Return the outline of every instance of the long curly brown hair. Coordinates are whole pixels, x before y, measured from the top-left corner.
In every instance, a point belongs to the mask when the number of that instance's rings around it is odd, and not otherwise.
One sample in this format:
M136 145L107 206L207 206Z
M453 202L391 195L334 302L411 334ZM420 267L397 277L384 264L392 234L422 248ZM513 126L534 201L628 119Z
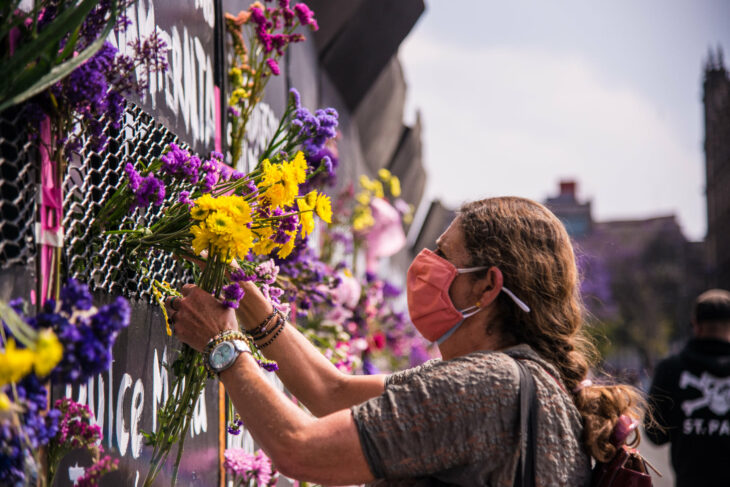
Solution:
M557 217L541 204L527 199L515 197L499 197L465 204L460 210L459 215L467 249L472 259L471 266L496 266L503 272L504 285L522 299L532 309L529 314L521 310L502 292L497 299L496 325L504 337L516 343L526 343L558 369L563 381L583 419L584 427L584 445L595 459L602 462L610 460L617 450L610 440L613 429L622 413L640 420L647 406L642 395L636 388L624 385L579 387L597 358L595 347L584 331L584 309L579 290L579 276L569 235ZM639 443L638 431L633 443Z

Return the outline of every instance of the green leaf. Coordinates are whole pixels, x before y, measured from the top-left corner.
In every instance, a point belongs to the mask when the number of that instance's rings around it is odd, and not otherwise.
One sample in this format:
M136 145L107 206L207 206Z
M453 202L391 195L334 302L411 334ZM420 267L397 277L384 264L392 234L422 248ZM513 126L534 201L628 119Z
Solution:
M38 53L46 51L53 52L57 49L58 43L70 30L74 29L74 34L65 47L64 52L73 53L72 47L76 44L78 30L91 9L96 4L96 0L85 0L75 9L69 9L63 12L34 40L28 43L20 49L6 62L0 64L0 72L7 74L12 84L3 91L11 91L0 95L0 99L7 98L0 106L0 112L13 105L20 103L41 92L68 75L92 56L100 49L115 26L118 13L118 0L112 0L110 17L105 28L96 40L76 56L51 68L46 75L41 75L34 83L27 79L26 73L31 72L34 78L40 74L36 67L26 68L38 57ZM13 84L13 73L19 69L23 70Z

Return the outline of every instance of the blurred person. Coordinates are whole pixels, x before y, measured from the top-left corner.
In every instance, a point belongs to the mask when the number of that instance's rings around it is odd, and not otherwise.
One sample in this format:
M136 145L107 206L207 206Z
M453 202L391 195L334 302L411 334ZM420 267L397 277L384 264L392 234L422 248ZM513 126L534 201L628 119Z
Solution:
M720 289L712 289L701 294L695 301L692 314L693 337L679 354L666 358L657 365L649 395L655 418L661 429L646 424L646 432L651 441L658 445L671 442L671 459L677 487L726 487L730 486L730 382L730 292Z
M616 424L641 417L643 404L639 391L629 386L593 386L586 381L593 350L584 333L578 274L570 239L562 223L543 205L523 198L503 197L465 204L447 230L437 239L435 251L423 250L409 267L407 281L408 308L415 327L429 340L437 343L443 358L391 375L351 376L338 371L296 328L285 321L253 284L249 284L236 312L193 285L183 287L183 297L166 301L177 338L206 355L250 433L284 475L297 479L337 485L371 482L376 485L512 485L520 455L518 359L526 366L535 381L539 403L535 474L539 486L582 486L590 484L591 456L603 462L612 458L618 447L612 437ZM308 409L307 413L267 382L240 338L239 326L253 335L255 343L268 359L278 361L280 381ZM239 343L235 347L224 344L233 335Z

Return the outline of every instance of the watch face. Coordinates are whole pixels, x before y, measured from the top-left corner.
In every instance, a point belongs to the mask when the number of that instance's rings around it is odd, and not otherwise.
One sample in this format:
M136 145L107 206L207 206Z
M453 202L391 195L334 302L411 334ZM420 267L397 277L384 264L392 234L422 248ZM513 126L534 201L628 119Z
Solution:
M219 369L227 364L233 357L235 352L233 343L226 341L228 342L223 342L215 347L210 356L209 362L211 366L215 369Z

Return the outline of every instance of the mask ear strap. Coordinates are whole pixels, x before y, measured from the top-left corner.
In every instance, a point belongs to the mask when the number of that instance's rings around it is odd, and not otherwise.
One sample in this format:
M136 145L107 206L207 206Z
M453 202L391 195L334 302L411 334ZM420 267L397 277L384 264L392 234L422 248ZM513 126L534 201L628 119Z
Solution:
M504 286L502 286L502 291L504 291L517 305L517 306L525 312L528 313L530 312L530 308L526 304L507 288Z

